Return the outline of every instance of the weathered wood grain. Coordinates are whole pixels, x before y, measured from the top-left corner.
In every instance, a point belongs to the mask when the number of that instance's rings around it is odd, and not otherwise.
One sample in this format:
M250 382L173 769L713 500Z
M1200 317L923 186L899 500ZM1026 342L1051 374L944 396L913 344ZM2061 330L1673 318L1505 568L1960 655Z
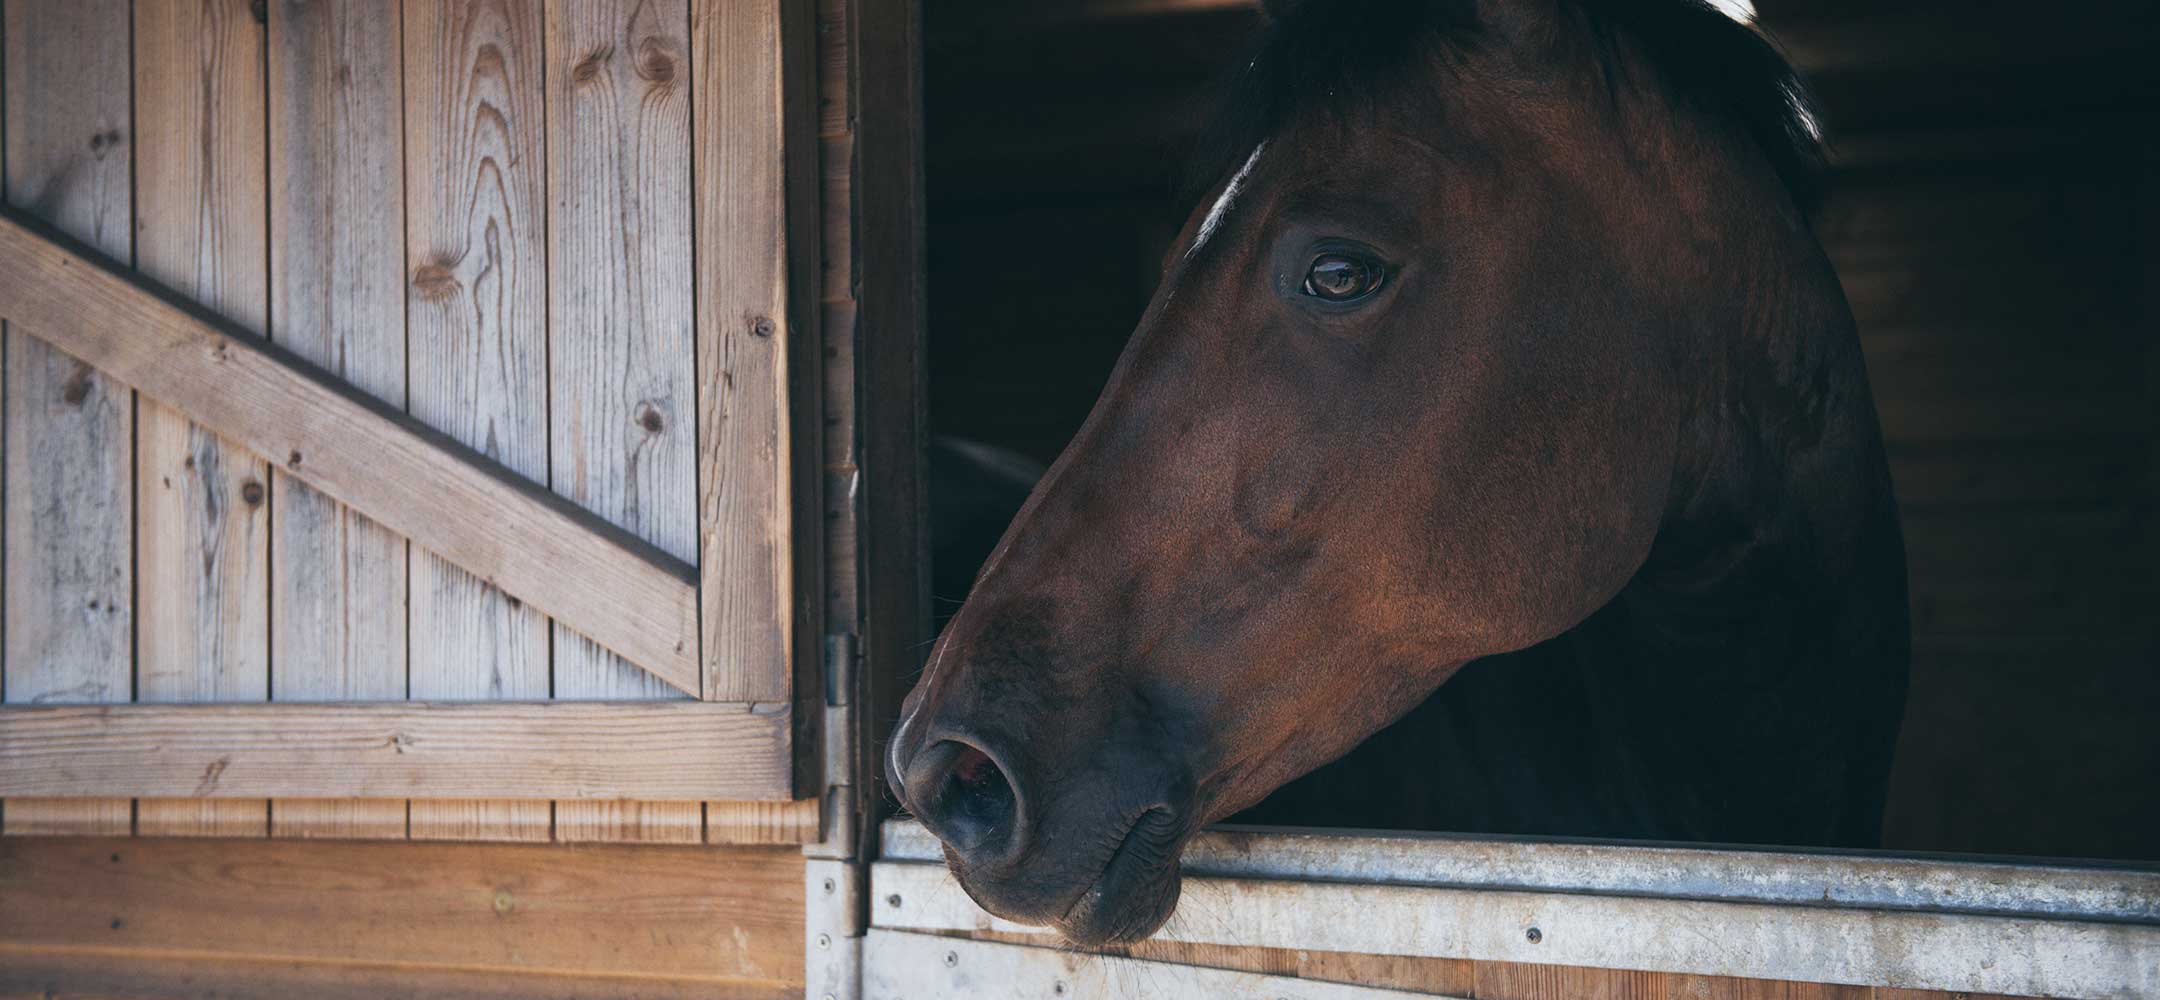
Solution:
M391 957L373 961L332 962L96 949L19 948L0 941L0 1000L100 1000L215 997L219 1000L380 1000L387 997L454 997L463 1000L800 1000L803 990L796 984L748 980L630 975L401 964Z
M419 419L488 454L533 483L548 481L543 21L538 6L516 0L418 0L405 8L408 310L410 410ZM417 552L412 563L412 696L442 698L542 698L550 693L550 624L539 611L451 564ZM546 839L552 819L548 802L494 800L475 803L415 803L410 820L413 837Z
M1029 997L1268 998L1272 1000L1414 1000L1418 995L1391 990L1304 980L1291 976L1128 958L1122 956L1029 947L875 929L865 939L864 996L883 999L920 995L948 998Z
M126 701L131 698L133 627L131 524L133 397L127 386L45 342L39 324L1 315L0 367L4 367L5 491L0 517L5 523L4 638L0 638L0 689L9 703ZM132 259L132 213L129 5L125 0L88 0L78 3L0 3L4 104L0 111L4 200L120 260ZM132 802L107 800L71 802L9 801L0 833L126 833L131 828Z
M1453 959L1376 955L1298 950L1295 954L1297 959L1297 974L1303 978L1342 982L1457 996L1474 996L1474 963Z
M272 296L271 339L352 386L400 410L405 407L404 188L402 41L396 0L281 0L268 6ZM272 688L277 701L402 700L407 684L407 544L404 538L294 478L273 472ZM403 838L407 804L393 800L292 799L272 804L273 836Z
M804 844L818 841L821 831L821 807L818 799L799 799L779 802L723 801L706 803L705 842L715 844Z
M783 701L791 695L793 629L792 468L787 372L793 333L789 306L782 0L698 0L693 20L692 69L694 75L697 277L698 474L704 697L716 700Z
M338 797L637 799L780 799L789 793L790 765L783 752L789 721L784 708L684 701L635 703L521 702L426 702L328 705L300 704L23 706L0 710L0 794L37 796Z
M562 800L554 803L554 840L563 843L616 843L695 844L704 840L704 818L701 803L694 801L611 800L607 801Z
M227 327L10 216L0 220L0 252L14 266L0 270L0 312L17 317L147 394L173 401L197 420L259 453L282 456L282 467L451 559L475 568L601 637L688 684L695 680L668 665L687 666L695 604L687 566L533 488L531 483L437 433L427 431L272 346Z
M168 958L275 961L348 966L352 977L381 975L377 997L458 995L469 982L484 996L548 996L541 975L608 977L617 982L588 996L649 995L633 986L673 979L705 981L716 996L787 984L801 997L803 887L801 855L788 848L430 844L270 840L250 841L43 839L0 846L0 968L14 967L18 955L97 952L115 972ZM441 985L434 989L397 990L402 981ZM502 986L482 985L481 974L504 977ZM326 996L361 995L349 984ZM312 987L280 996L317 996Z
M555 492L685 561L697 560L696 450L691 233L688 4L624 0L559 0L546 6L548 317L550 480ZM565 803L555 804L558 839L696 843L702 837L702 812L697 803ZM662 699L679 693L559 622L554 633L554 695L559 698Z
M134 5L134 102L136 121L136 266L145 276L252 334L264 333L268 301L263 28L250 13L248 0L209 0ZM269 676L269 471L266 463L155 398L138 402L136 452L136 699L143 702L234 702L267 700ZM143 835L261 836L267 833L267 803L260 800L144 800L137 804L136 832Z
M1499 961L1474 962L1472 994L1480 1000L1553 1000L1564 997L1579 1000L1663 1000L1663 977L1655 973L1636 971L1530 964Z

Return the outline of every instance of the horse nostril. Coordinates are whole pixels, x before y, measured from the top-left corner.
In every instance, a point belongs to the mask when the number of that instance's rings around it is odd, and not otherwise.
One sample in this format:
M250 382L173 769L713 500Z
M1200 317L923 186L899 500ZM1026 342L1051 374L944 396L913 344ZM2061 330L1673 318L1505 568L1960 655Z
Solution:
M989 754L977 747L955 741L943 741L921 754L910 768L910 784L921 807L921 821L963 857L975 862L984 853L1011 838L1018 819L1017 793L1010 779Z
M986 753L974 747L965 747L956 760L949 779L950 787L945 793L953 799L952 811L956 816L986 828L996 827L1013 814L1013 791L1003 773Z

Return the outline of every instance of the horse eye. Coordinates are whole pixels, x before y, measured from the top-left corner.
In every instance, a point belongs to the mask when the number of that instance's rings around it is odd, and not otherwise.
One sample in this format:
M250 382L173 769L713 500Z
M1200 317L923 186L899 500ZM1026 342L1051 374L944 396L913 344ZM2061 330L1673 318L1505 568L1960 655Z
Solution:
M1371 294L1380 286L1384 272L1378 264L1362 257L1341 253L1325 253L1316 257L1310 265L1302 290L1303 294L1331 302L1348 302Z

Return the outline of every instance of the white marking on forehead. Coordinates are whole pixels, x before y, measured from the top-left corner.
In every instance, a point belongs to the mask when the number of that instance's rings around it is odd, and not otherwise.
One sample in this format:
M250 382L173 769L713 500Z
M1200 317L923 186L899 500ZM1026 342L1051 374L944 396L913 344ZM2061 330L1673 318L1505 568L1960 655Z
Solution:
M1235 200L1241 192L1247 179L1266 147L1266 141L1257 145L1243 165L1231 179L1204 219L1196 236L1185 256L1189 258L1214 234Z

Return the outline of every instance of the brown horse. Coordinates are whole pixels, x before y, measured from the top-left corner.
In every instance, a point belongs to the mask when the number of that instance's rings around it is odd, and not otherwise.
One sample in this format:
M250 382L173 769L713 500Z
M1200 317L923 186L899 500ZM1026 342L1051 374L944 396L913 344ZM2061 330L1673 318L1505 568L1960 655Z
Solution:
M1877 423L1848 306L1804 215L1819 151L1797 81L1762 37L1696 0L1310 0L1274 6L1255 57L1239 67L1220 169L1166 262L1164 279L1089 419L1023 507L932 655L891 740L888 777L903 803L944 841L957 879L987 910L1092 943L1147 936L1176 906L1179 850L1191 832L1284 790L1257 813L1465 830L1840 845L1874 841L1905 687L1908 639L1902 547ZM1317 777L1293 784L1415 710L1413 717Z

